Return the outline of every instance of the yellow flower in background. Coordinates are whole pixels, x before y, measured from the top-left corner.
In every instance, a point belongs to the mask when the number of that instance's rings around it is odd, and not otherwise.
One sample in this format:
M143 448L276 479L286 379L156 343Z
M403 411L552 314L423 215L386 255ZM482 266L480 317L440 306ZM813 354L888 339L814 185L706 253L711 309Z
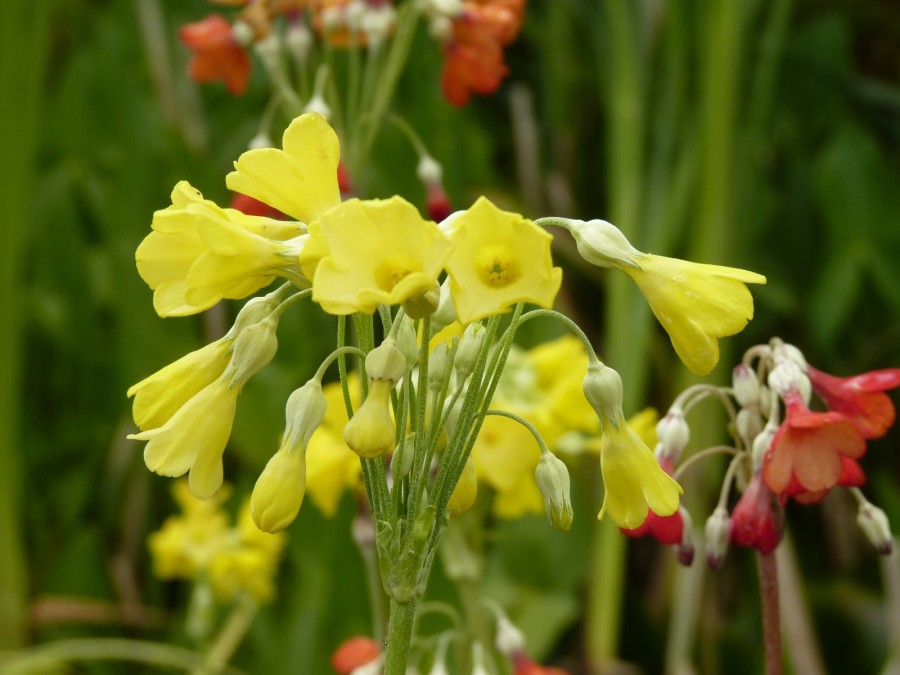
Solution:
M588 357L581 341L570 333L559 338L541 344L528 351L528 360L535 373L539 396L550 413L554 426L553 439L571 430L587 434L597 434L600 430L599 420L584 395L582 384L588 367Z
M386 200L350 200L328 211L311 224L311 241L324 240L328 251L317 265L313 285L313 300L321 304L324 310L333 314L348 314L356 312L373 313L379 304L395 305L417 296L435 286L450 248L450 242L434 222L422 219L417 209L404 199L396 196Z
M562 271L553 267L550 251L551 235L518 214L502 211L482 196L470 209L453 218L450 225L453 248L446 262L446 268L450 277L453 300L460 323L465 325L494 314L507 311L518 302L530 302L546 308L552 305L561 284Z
M474 504L477 494L477 477L473 460L470 458L465 464L459 480L448 502L447 506L448 512L452 515L458 515L469 509Z
M620 268L634 280L647 300L654 314L669 335L676 352L688 368L700 375L708 374L720 359L717 338L733 335L741 331L753 315L753 300L746 283L765 284L765 276L739 269L698 263L648 254L639 254L635 259L636 267L624 266Z
M139 245L135 257L140 276L154 291L154 307L160 316L181 316L193 314L207 309L224 298L243 298L271 283L275 276L284 276L299 280L300 274L296 256L300 250L305 229L297 223L280 223L271 219L246 215L234 209L223 209L205 198L184 180L174 187L171 206L154 214L151 233Z
M271 148L254 149L243 153L235 163L235 171L227 175L226 182L229 189L253 197L304 223L310 222L341 201L337 177L340 149L337 136L324 117L316 113L307 113L293 120L283 134L282 150Z
M657 516L667 516L677 511L682 490L676 481L662 470L649 448L625 420L620 416L617 427L613 422L605 423L601 440L601 469L605 490L604 501L598 517L602 518L607 514L620 528L633 529L643 524L650 508Z
M185 403L160 427L129 435L128 439L148 441L144 451L144 460L149 469L161 475L177 477L189 471L189 484L193 494L202 499L211 497L221 485L223 480L222 455L231 432L240 386L229 386L229 378L221 377L204 388Z
M246 593L258 601L268 600L275 594L273 581L285 542L283 534L273 535L260 532L250 518L249 505L245 502L240 512L236 526L232 526L229 517L222 507L229 494L229 489L221 490L214 499L200 500L193 496L185 481L176 481L172 491L183 513L168 518L159 530L147 537L155 574L162 579L184 578L210 583L217 597L225 601L234 599L239 594Z
M161 427L189 400L223 374L230 360L229 351L233 338L222 338L198 350L191 352L129 388L127 397L134 396L133 411L134 420L141 431Z

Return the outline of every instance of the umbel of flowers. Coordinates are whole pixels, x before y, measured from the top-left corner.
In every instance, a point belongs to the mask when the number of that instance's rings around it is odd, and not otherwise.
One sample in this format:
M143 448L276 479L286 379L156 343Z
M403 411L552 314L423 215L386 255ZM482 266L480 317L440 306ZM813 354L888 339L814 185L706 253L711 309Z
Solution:
M346 423L342 430L344 442L355 452L373 521L383 585L390 599L390 621L384 662L386 673L404 673L417 601L423 594L439 538L449 518L471 505L477 485L472 453L486 420L498 415L522 426L540 451L533 479L552 524L567 530L573 520L567 468L551 452L536 426L517 413L491 405L512 350L516 331L525 322L538 318L560 320L579 340L589 364L581 389L603 432L600 449L605 496L601 512L625 529L641 527L650 515L663 518L678 513L681 489L625 420L622 410L623 383L617 373L599 360L586 336L570 319L551 309L563 277L551 260L549 225L563 226L573 233L587 261L626 272L639 285L685 363L696 372L707 373L718 360L717 338L742 330L754 310L746 283L764 283L764 278L749 272L659 257L637 251L610 223L552 218L536 221L502 210L485 198L437 223L423 218L404 198L342 201L338 183L340 152L337 136L322 116L306 113L288 125L281 149L256 149L243 153L226 179L227 187L279 210L290 220L278 221L216 206L183 181L174 188L171 206L155 213L151 232L136 250L138 271L154 292L154 305L160 316L183 316L201 312L221 300L246 298L280 278L285 282L276 290L248 301L225 336L171 364L132 387L137 440L147 441L143 454L149 469L168 477L188 474L189 489L200 498L213 497L223 482L223 458L242 386L275 357L279 318L294 303L308 298L337 319L335 348L313 376L287 399L284 439L256 483L250 502L255 523L265 531L280 531L296 517L306 492L306 456L314 430L334 416L321 383L328 369L337 361ZM446 341L434 337L453 323L466 329ZM348 344L347 317L353 321L357 344ZM357 381L361 404L350 396Z

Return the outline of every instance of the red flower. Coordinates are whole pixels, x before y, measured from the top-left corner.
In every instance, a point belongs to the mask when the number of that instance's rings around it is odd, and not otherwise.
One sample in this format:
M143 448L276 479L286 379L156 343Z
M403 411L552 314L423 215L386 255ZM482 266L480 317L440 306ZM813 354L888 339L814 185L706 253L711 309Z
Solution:
M883 392L900 386L900 368L873 371L852 377L844 378L836 377L807 366L807 374L815 391L826 403L830 410L843 414L858 430L864 438L871 439L878 438L884 435L895 420L895 410L892 400Z
M454 105L461 106L467 103L472 93L489 94L494 92L509 71L503 61L503 46L510 43L518 35L524 15L525 0L466 0L462 16L453 22L453 36L444 48L445 60L442 76L442 88L445 98Z
M184 25L178 30L182 42L195 53L188 66L189 75L198 82L208 82L222 80L232 94L239 95L245 92L250 71L250 59L244 49L235 39L231 24L220 15L213 14L200 21Z
M845 456L841 456L841 472L836 485L847 487L862 487L866 482L866 476L863 469L856 460ZM819 502L827 495L830 490L826 489L815 491L806 491L798 482L795 477L782 495L791 497L796 501L803 504L811 504Z
M785 398L787 410L785 418L766 453L762 472L766 484L775 494L786 495L789 488L806 492L826 491L839 483L843 467L841 457L856 459L865 453L865 439L847 417L837 412L811 412L798 394L792 391Z
M680 509L668 516L659 516L650 509L644 522L636 528L631 529L619 528L622 533L634 538L639 538L649 535L666 545L679 545L683 543L684 529L684 520ZM659 459L660 466L667 474L672 475L675 461L674 456L666 456Z
M755 473L743 494L732 512L730 536L732 542L742 547L753 547L765 555L776 549L782 535L784 522L782 507L764 483L760 473Z
M569 675L568 671L555 667L543 666L535 662L522 652L518 652L512 656L514 670L512 675Z
M276 219L284 219L285 217L282 212L250 196L239 193L235 193L232 197L230 204L230 208L236 209L247 215L266 217Z
M436 222L440 222L447 218L452 212L452 206L448 196L440 183L429 183L426 187L426 210L430 218Z
M340 644L333 654L331 660L332 669L339 675L348 675L358 668L370 663L379 657L381 653L381 645L373 639L365 636L354 636Z

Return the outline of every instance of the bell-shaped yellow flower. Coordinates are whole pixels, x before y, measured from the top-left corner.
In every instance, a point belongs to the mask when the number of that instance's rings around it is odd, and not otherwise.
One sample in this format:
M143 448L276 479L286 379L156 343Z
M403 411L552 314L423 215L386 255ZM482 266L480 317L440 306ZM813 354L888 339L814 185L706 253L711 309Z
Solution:
M309 223L330 208L340 203L340 192L337 178L340 150L337 136L324 117L316 113L308 113L295 118L283 133L283 150L272 148L253 149L243 153L234 165L236 170L226 176L226 183L229 189L255 198L305 223Z
M185 403L210 384L220 377L228 365L230 358L228 353L232 340L223 338L188 354L134 385L127 392L128 397L134 396L133 411L134 420L141 431L160 427L168 421Z
M765 276L739 269L698 263L648 254L640 254L635 257L636 267L624 266L619 268L634 280L647 300L654 314L669 335L676 352L688 368L700 375L708 374L717 364L719 357L717 338L733 335L741 331L753 316L753 300L746 284L751 283L765 284Z
M204 199L200 193L183 180L173 189L171 206L154 214L151 233L142 241L136 252L136 261L139 274L154 292L154 306L159 316L184 316L205 310L224 298L242 298L269 284L278 275L302 279L296 257L302 247L305 229L296 223L279 223L271 219L245 215L234 209L221 209L214 202Z
M384 200L350 200L328 211L310 226L311 241L324 240L328 253L318 262L313 283L313 300L321 304L324 310L333 314L348 314L356 312L373 313L379 304L399 304L421 295L435 286L451 244L435 223L422 219L415 207L399 196Z
M446 267L451 280L450 286L458 320L465 325L494 314L508 311L512 305L521 302L529 302L548 308L552 305L561 284L562 271L552 266L550 247L552 236L520 215L500 210L487 199L482 196L470 209L452 218L450 223L453 248L446 262Z
M667 516L677 511L682 490L676 481L664 472L649 449L621 415L617 424L605 423L601 440L601 469L605 490L604 501L598 517L602 518L606 513L620 528L633 529L643 524L650 508L657 516Z
M180 476L189 471L189 485L194 495L202 499L211 497L221 485L223 478L222 455L231 432L240 386L230 387L226 377L222 377L204 388L185 403L160 427L129 435L129 439L149 441L144 450L144 460L149 469L161 475Z

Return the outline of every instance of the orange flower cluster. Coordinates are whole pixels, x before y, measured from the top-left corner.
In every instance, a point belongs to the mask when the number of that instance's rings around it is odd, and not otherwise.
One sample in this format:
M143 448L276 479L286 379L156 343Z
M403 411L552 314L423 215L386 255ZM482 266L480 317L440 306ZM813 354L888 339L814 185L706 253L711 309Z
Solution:
M461 106L468 102L472 93L486 95L494 92L508 73L508 69L504 62L503 48L516 38L520 30L525 10L525 0L465 0L463 12L453 22L451 39L444 46L445 59L442 77L442 88L445 98L454 105Z

